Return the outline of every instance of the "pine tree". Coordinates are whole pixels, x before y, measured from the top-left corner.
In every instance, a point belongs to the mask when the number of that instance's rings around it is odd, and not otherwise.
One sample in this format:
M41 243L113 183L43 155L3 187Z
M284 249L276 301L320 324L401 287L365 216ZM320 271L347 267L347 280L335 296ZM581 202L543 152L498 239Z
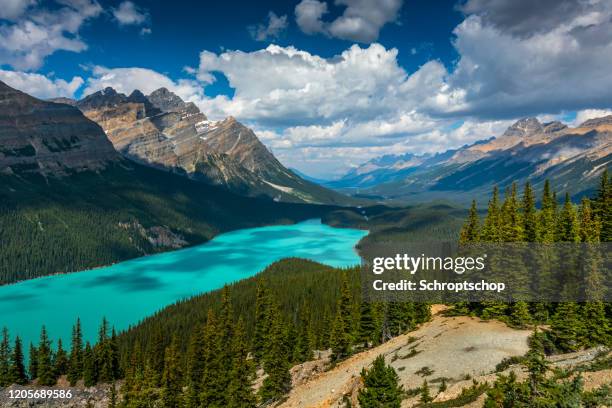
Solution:
M591 201L587 198L583 198L579 211L579 233L580 241L586 243L594 243L599 241L600 233L600 225L598 221L594 216L591 207Z
M219 328L220 344L225 345L219 348L220 365L218 374L222 383L220 386L224 389L228 389L230 378L230 373L232 369L233 362L231 346L233 339L234 322L233 321L234 315L230 291L228 286L226 286L222 289L221 300L221 304L219 320Z
M338 361L346 357L350 354L350 349L351 343L350 338L346 324L342 314L341 302L339 300L337 310L336 317L333 323L332 330L330 336L330 344L332 351L332 361Z
M192 407L199 406L199 398L201 391L201 384L204 374L204 366L205 352L204 327L198 326L191 336L187 353L187 386L188 388L185 397L185 407Z
M524 232L522 227L523 223L522 218L519 212L519 206L517 188L517 184L513 183L510 190L506 191L505 199L501 209L501 220L502 242L518 242L522 241Z
M527 303L523 301L518 301L512 305L512 309L510 319L511 322L514 326L522 328L531 323L532 319L529 311L529 307Z
M549 180L546 180L544 186L541 203L542 203L540 212L538 229L539 233L538 235L541 242L547 243L551 243L555 241L556 216L557 218L556 209L556 198L554 193L551 189Z
M598 218L601 225L601 235L600 240L603 242L612 242L612 175L609 175L607 167L602 174L600 179L600 183L597 196L595 200L595 213Z
M11 354L10 341L8 329L5 326L2 331L2 338L0 341L0 387L5 387L11 384L10 369L10 360Z
M258 281L257 286L255 309L255 324L252 345L254 355L257 361L261 361L264 356L268 337L270 330L270 323L271 319L270 312L270 297L266 286L266 282L263 278Z
M83 361L83 376L84 386L89 387L95 385L97 382L97 376L95 356L91 346L89 342L86 342L82 357Z
M252 361L248 359L248 347L244 324L244 322L241 317L235 326L233 343L231 348L233 360L228 391L229 397L228 408L252 408L256 406L256 400L252 389L252 385L255 374L254 366Z
M425 379L420 389L420 402L425 404L430 402L434 399L430 396L429 386L426 380Z
M566 193L563 207L559 215L559 219L557 225L557 241L564 242L579 242L579 230L576 212L574 206L572 205L569 193Z
M111 336L109 340L110 358L111 371L112 375L112 380L120 379L121 375L120 360L118 340L115 328L113 327L111 330Z
M51 386L56 383L56 378L52 362L53 358L51 347L51 342L48 337L45 326L43 326L41 330L37 356L38 362L38 385Z
M164 364L164 357L166 346L163 333L160 328L155 328L153 334L153 338L148 354L149 359L148 364L152 377L148 379L153 384L157 386L161 386L161 380Z
M525 358L525 366L527 367L529 374L529 383L532 395L540 394L538 388L540 383L542 383L545 378L546 372L548 371L549 365L544 355L543 348L537 330L535 330L531 340L531 347Z
M170 344L165 350L164 365L161 388L162 402L164 407L171 408L180 408L181 394L182 389L181 384L181 374L177 338L174 336Z
M524 189L521 206L523 214L522 219L523 225L522 225L524 237L523 237L525 242L536 242L539 240L538 231L537 211L535 205L535 195L530 183L526 182Z
M499 192L498 187L495 187L493 191L493 196L489 202L487 214L483 226L481 234L481 240L485 242L502 242L501 219L499 204Z
M275 401L290 390L291 384L291 376L289 370L289 357L284 347L284 323L278 309L278 307L274 301L271 306L271 313L272 319L268 347L264 359L264 370L268 375L264 380L263 384L259 391L262 402Z
M31 380L35 380L38 376L38 351L36 347L31 343L30 342L29 353L29 365L28 369L29 375Z
M82 378L83 364L83 348L81 326L80 319L77 320L72 330L71 349L70 353L69 366L67 378L71 386L75 386L78 380Z
M610 321L605 312L605 306L603 302L599 301L592 301L584 304L582 308L582 321L584 322L585 344L586 346L591 347L599 345L610 345L612 342L612 329L610 326Z
M471 242L477 242L479 238L480 232L480 222L477 209L476 201L473 199L470 210L468 218L462 228L460 235L459 243L463 244Z
M369 370L363 369L361 375L364 386L359 390L358 399L361 408L378 408L382 407L389 408L400 408L403 397L403 387L399 385L397 373L391 366L386 366L383 355L379 355L374 361L372 366Z
M342 280L340 298L339 308L341 316L344 322L345 327L350 341L352 340L353 326L353 301L348 279L346 273L342 273Z
M204 331L204 344L206 345L204 353L204 371L201 384L201 390L199 398L201 405L208 407L224 407L227 403L226 395L224 386L225 379L219 379L219 372L222 370L223 364L221 348L227 346L221 343L221 339L219 327L221 324L213 311L209 309L206 324Z
M308 303L304 302L299 312L299 331L296 339L293 357L293 361L299 363L313 359L314 342L311 323Z
M578 305L574 302L563 302L558 304L556 312L552 320L551 329L551 333L561 351L568 352L576 351L580 348L582 336L584 329L583 323L580 318Z
M11 361L10 373L11 383L22 385L27 384L28 380L26 375L24 363L24 358L22 348L22 344L20 338L16 336L14 346L12 354Z
M109 330L109 324L106 318L103 318L99 328L97 344L92 348L95 356L95 364L97 372L97 381L104 383L108 383L113 380L112 369L111 355L108 338Z
M68 369L68 358L66 353L63 347L61 339L58 339L58 343L57 350L55 354L54 363L53 362L55 374L57 376L61 376L66 374Z
M372 311L372 306L370 302L366 300L363 300L360 305L360 317L359 324L358 341L362 343L364 348L369 347L369 344L373 342L376 337L376 328Z

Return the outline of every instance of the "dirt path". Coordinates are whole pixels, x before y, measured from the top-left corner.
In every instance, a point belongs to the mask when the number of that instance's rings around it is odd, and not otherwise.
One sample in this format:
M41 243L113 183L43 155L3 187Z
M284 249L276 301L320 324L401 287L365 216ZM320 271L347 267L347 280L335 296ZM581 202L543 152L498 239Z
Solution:
M488 321L467 317L444 317L439 314L441 307L435 307L433 319L415 331L395 338L380 346L355 355L329 371L315 374L307 381L294 387L281 407L291 407L318 408L338 406L345 394L354 397L360 381L360 372L364 367L368 367L379 354L384 354L387 362L395 368L405 389L418 388L426 378L437 389L436 379L446 376L449 382L459 381L468 376L477 376L490 373L503 358L525 354L528 350L527 339L531 332L522 330L514 330L497 321Z

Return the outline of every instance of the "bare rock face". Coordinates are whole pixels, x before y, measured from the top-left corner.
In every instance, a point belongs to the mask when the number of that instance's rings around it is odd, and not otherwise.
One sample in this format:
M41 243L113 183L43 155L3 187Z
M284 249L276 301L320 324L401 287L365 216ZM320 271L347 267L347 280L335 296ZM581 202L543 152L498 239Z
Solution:
M542 132L543 128L542 124L538 120L537 118L526 118L518 121L508 128L505 132L503 136L519 136L523 137L532 135L537 133Z
M129 97L108 88L86 97L75 104L86 116L101 125L117 151L132 160L155 167L178 172L194 179L214 185L223 186L236 193L253 196L266 196L277 200L305 202L334 202L328 198L333 197L339 201L342 196L305 181L284 167L259 140L253 131L232 117L217 122L211 121L191 102L186 103L179 97L165 88L161 88L146 96L136 90ZM325 199L317 195L326 195Z
M111 162L121 160L101 128L95 123L83 116L80 110L67 104L50 102L37 99L10 87L0 81L0 172L9 173L35 172L46 175L64 175L78 171L103 169Z

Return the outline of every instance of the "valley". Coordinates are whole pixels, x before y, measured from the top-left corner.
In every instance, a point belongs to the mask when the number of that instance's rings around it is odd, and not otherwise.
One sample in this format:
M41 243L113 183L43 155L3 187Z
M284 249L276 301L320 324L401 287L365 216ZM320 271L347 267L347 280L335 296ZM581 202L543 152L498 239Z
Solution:
M542 124L537 118L527 118L517 121L502 134L458 148L439 153L419 155L408 153L404 155L388 155L371 160L352 170L340 179L323 183L328 187L359 197L375 197L380 200L419 203L435 200L450 203L468 204L472 199L481 199L496 185L503 191L513 182L522 183L528 179L535 188L542 189L545 179L569 193L577 200L596 191L599 174L612 162L612 115L588 120L572 128L558 121Z

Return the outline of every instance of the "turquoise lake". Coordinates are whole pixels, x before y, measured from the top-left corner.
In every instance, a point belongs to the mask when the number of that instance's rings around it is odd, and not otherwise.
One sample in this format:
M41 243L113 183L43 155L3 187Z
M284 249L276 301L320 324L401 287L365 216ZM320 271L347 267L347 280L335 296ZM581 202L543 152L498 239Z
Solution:
M68 349L71 329L77 317L81 319L85 340L95 340L100 321L105 316L117 330L125 329L160 309L181 299L219 288L225 284L253 276L275 261L289 257L301 257L338 267L359 264L359 258L354 247L367 232L362 230L333 228L312 220L293 225L265 227L239 230L223 234L202 245L126 261L111 266L75 273L49 276L0 287L0 327L7 326L13 339L16 334L21 337L27 350L30 341L38 341L41 325L45 325L55 344L60 336Z

